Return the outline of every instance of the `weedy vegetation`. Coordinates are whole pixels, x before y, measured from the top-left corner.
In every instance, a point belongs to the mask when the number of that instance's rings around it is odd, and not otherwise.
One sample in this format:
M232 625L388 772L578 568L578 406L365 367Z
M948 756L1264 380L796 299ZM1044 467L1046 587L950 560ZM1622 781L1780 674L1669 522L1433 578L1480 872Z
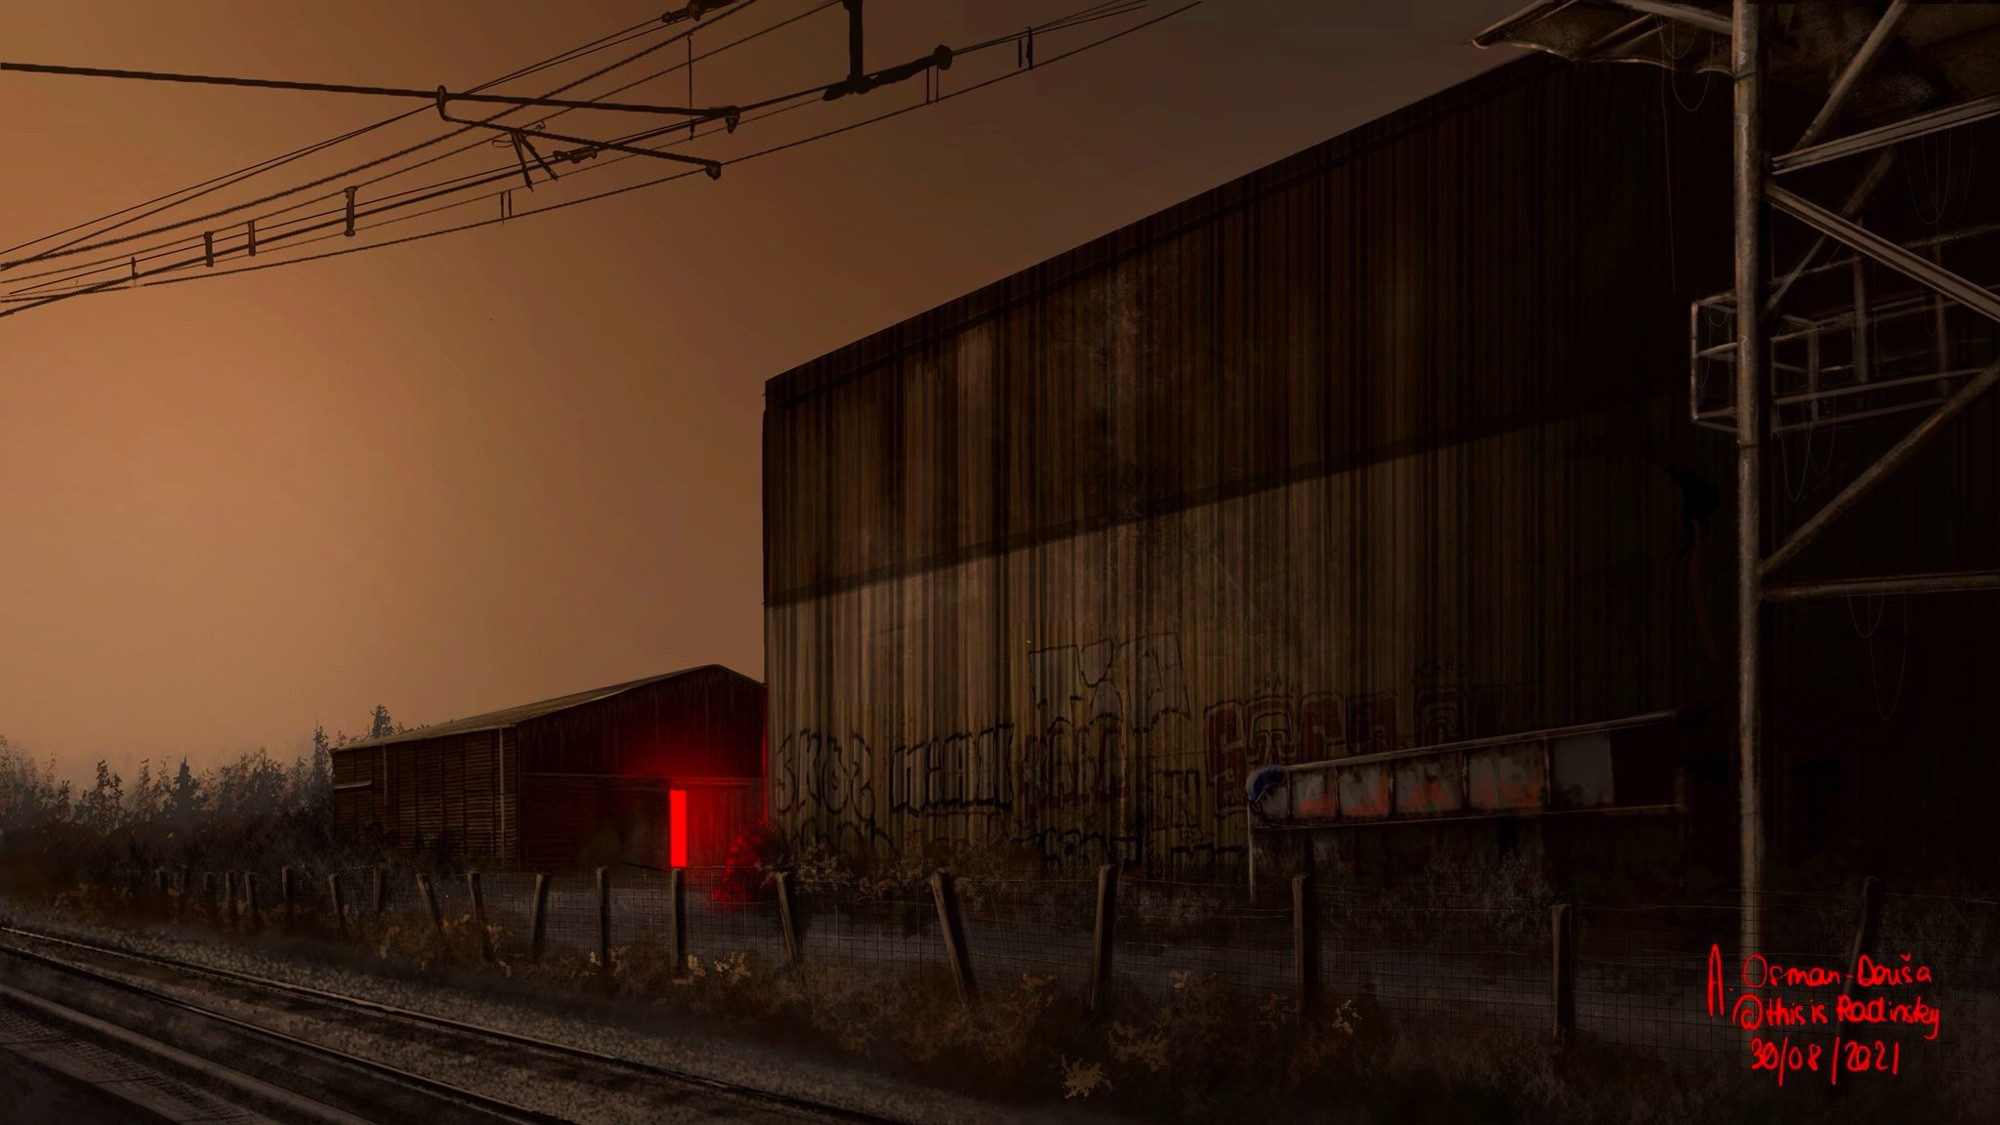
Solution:
M312 758L287 769L259 754L198 776L183 767L170 781L145 770L129 792L109 770L81 797L0 742L0 889L16 902L50 905L72 919L110 927L177 927L212 946L249 945L395 980L445 987L642 1032L734 1034L999 1100L1104 1108L1143 1121L1206 1121L1253 1113L1284 1121L1484 1121L1591 1122L1971 1120L1995 1099L1992 1015L1958 1010L1932 1078L1858 1082L1842 1094L1775 1084L1728 1062L1674 1066L1582 1037L1559 1048L1548 1035L1480 1033L1390 1015L1371 992L1327 990L1312 1013L1301 1013L1295 995L1188 968L1120 972L1108 1011L1091 1013L1074 981L1036 970L983 979L969 1004L941 958L888 966L845 959L821 946L796 966L751 949L700 948L679 960L658 940L613 944L606 955L553 942L537 960L525 935L442 902L437 921L408 898L377 918L353 895L344 931L324 910L279 923L268 891L254 918L209 894L153 887L115 873L184 866L203 871L291 863L323 870L380 858L367 843L334 837L323 734ZM771 926L770 881L786 873L803 933L838 911L889 934L934 942L937 920L928 880L941 863L954 871L972 942L989 918L1088 933L1089 896L1039 890L1025 858L995 851L934 853L862 868L822 849L793 853L767 824L738 839L708 899ZM1531 867L1502 861L1489 871L1411 869L1403 883L1365 894L1369 925L1404 949L1436 947L1439 911L1476 909L1487 940L1545 942L1550 891ZM1120 890L1127 909L1147 918L1149 951L1173 958L1165 933L1191 945L1225 946L1248 933L1236 890L1136 881ZM1926 950L1992 950L1997 912L1943 897L1900 904L1898 940ZM1970 952L1947 966L1967 980L1989 968ZM450 857L431 853L427 865L441 871Z

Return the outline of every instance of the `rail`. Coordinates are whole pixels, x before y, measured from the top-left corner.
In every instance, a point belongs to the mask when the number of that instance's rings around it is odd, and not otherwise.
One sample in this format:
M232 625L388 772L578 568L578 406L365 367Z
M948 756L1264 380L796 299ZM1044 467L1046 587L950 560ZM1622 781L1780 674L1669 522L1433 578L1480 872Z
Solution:
M521 1048L575 1062L723 1094L732 1099L803 1114L811 1118L878 1125L902 1125L897 1119L605 1053L536 1037L251 974L20 927L0 925L0 934L246 987L254 990L445 1031L475 1040ZM563 1119L507 1103L407 1071L291 1036L83 966L11 945L0 945L0 953L84 978L102 987L162 1003L213 1021L221 1022L292 1051L330 1059L384 1081L415 1089L431 1097L467 1105L502 1121L558 1122Z

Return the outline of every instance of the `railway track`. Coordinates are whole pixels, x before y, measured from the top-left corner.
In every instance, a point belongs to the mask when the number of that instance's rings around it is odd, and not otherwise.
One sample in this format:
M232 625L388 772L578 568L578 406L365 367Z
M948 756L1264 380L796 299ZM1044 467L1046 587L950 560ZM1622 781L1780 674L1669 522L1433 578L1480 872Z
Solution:
M458 1122L509 1122L532 1125L625 1119L652 1122L730 1120L887 1123L897 1119L292 983L10 925L0 925L1 978L16 1002L74 1014L80 1027L110 1025L188 1056L175 1063L183 1072L215 1068L203 1078L226 1086L236 1077L249 1100L280 1119L319 1118L326 1121L419 1121L427 1125L454 1125ZM418 1054L480 1073L477 1090L381 1060L386 1053ZM286 1023L313 1025L311 1038L273 1025ZM323 1116L301 1105L326 1107Z

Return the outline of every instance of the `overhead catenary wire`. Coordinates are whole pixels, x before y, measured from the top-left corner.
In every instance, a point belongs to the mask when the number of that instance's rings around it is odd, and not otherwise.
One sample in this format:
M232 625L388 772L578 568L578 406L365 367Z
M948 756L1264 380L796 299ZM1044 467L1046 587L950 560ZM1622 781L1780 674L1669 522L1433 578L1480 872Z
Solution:
M1046 34L1141 10L1148 6L1148 0L1110 0L1031 27L968 45L950 54L968 55L1018 41L1025 35ZM16 280L32 280L49 277L58 279L10 291L13 298L115 268L124 268L130 259L150 261L199 242L207 249L207 239L192 233L183 238L139 252L136 256L123 253L99 259L68 270L56 270L22 276ZM808 10L694 56L697 61L708 59L840 4L840 0L828 0ZM483 140L469 143L458 148L360 182L357 186L366 187L465 152L484 147L488 142ZM828 83L751 104L746 110L791 103L785 108L798 108L808 98L819 98L836 83ZM603 75L677 41L671 38L558 88L564 91ZM188 227L216 216L212 214L158 227L153 230L78 249L74 252L123 244L149 233L159 233ZM341 193L328 193L256 217L256 221L268 225L278 217L320 201L339 199ZM226 214L343 178L344 173L335 173L298 188L227 209ZM606 97L681 70L686 63L676 63L605 92ZM459 178L465 188L484 186L517 174L509 171L469 174ZM359 166L363 169L381 164L469 131L468 127ZM685 126L678 124L618 138L612 143L627 143L677 131ZM559 109L541 120L547 122L574 110ZM724 13L724 17L748 7L753 0L742 0L742 7ZM306 222L318 216L309 215L289 222ZM603 163L607 166L621 161L612 158ZM712 27L721 22L719 17L706 26ZM771 115L763 114L751 118L761 120ZM9 263L0 263L0 270L8 269ZM486 119L490 122L505 114ZM273 240L267 235L264 242Z
M207 249L206 240L192 232L183 238L148 248L134 255L122 252L71 268L18 276L16 280L34 280L52 277L56 280L12 290L16 296L62 284L66 280L77 280L115 268L125 269L130 259L150 261L200 242ZM1050 32L1108 16L1136 10L1145 7L1145 0L1121 0L1116 3L1098 5L1049 21L1025 32ZM806 11L726 43L696 56L698 60L712 57L771 33L819 12L838 5L839 0L829 0ZM254 217L265 232L264 243L272 241L273 224L281 216L320 201L341 199L340 193L332 192L271 212L267 212ZM486 141L476 141L444 154L433 156L417 163L361 182L360 186L370 186L456 154L484 147ZM673 42L668 40L573 81L558 89L567 89L605 74ZM475 173L460 177L458 181L466 188L481 186L506 178L513 173L508 171L489 173ZM1017 40L1024 32L1012 33L965 47L958 53L969 54ZM683 64L677 63L606 92L612 94L677 71ZM463 128L454 133L370 162L362 167L378 165L419 148L469 131ZM214 216L209 215L155 228L154 233L190 227ZM677 124L665 130L651 130L617 140L627 141L673 131L683 127ZM330 209L284 222L289 223L308 222L317 217L334 213ZM238 211L275 198L268 196L263 199L232 207L228 211ZM100 245L122 245L140 236L132 235ZM307 187L340 179L340 173L319 179ZM826 87L820 86L804 91L805 95L818 96ZM559 110L544 120L551 120L571 111ZM724 13L724 17L749 6L747 1L740 8ZM615 158L602 162L606 166L620 162ZM706 25L712 27L721 22L720 17ZM276 195L296 194L296 189ZM785 99L766 99L765 104ZM753 118L760 120L770 115L766 114Z
M122 236L81 245L74 242L24 258L0 262L0 271L51 258L83 253L129 242L223 217L336 181L473 131L470 125L441 136L434 137L391 154L319 178L307 183L226 208ZM547 100L674 43L694 33L699 27L682 32L598 70L566 83L549 92L542 100ZM751 7L755 0L737 0L736 4L704 26L712 27L728 17ZM547 68L541 63L483 85L487 87ZM429 109L409 111L357 133L405 119ZM496 121L524 107L517 105L486 118L484 122ZM437 93L433 89L424 96L434 100ZM575 49L565 55L579 57ZM33 245L37 239L23 245ZM595 103L582 102L587 106Z
M396 240L390 243L373 244L348 250L296 259L289 259L266 263L258 266L242 267L221 271L214 275L204 274L198 277L171 278L155 284L169 284L190 280L205 280L223 273L247 272L251 270L270 268L349 253L412 241L416 241L429 237L489 225L493 222L506 221L503 219L471 223L452 228ZM727 162L732 163L740 162L781 151L869 124L900 115L912 109L923 108L921 104L895 110L804 138L745 155ZM691 172L661 177L638 184L616 189L585 198L540 208L534 208L527 212L511 211L506 212L506 218L511 218L515 215L535 213L554 210L577 203L587 202L679 179ZM172 270L176 270L194 263L184 262L160 269L146 271L130 279L121 276L105 283L91 286L52 298L47 298L37 302L39 304L63 297L81 295L91 292L96 292L125 285L130 281L142 280ZM389 225L414 218L480 202L485 196L426 210L413 215L389 219L370 226L376 227ZM419 202L423 202L452 193L448 190L430 192L420 196L416 196L402 204L390 207L379 207L363 214L370 216L393 210ZM1054 57L1049 61L1055 61L1068 55L1077 53L1105 43L1158 21L1154 20L1125 30L1098 41ZM277 237L268 237L263 241L268 242L293 239L299 235L340 225L338 221L327 221L307 228L291 231ZM963 89L938 100L942 100L985 87L1016 74L1007 74ZM479 183L491 183L506 180L516 173L511 169L486 174ZM1161 20L1197 5L1192 3L1163 15ZM331 233L318 238L305 240L307 244L341 236ZM771 116L800 107L792 106L770 112L764 116ZM1004 37L992 42L996 45L1011 42L1014 37ZM606 166L627 158L615 158L604 162ZM9 315L15 311L25 311L25 309L0 312L0 316ZM970 49L991 44L982 44ZM330 210L327 214L335 213Z
M198 183L0 250L0 255L11 254L36 244L102 224L145 208L155 208L95 232L101 234L284 165L425 112L422 108L409 110ZM538 62L520 68L470 88L472 92L481 91L662 30L668 21L665 16L640 22ZM742 0L745 7L756 0Z
M200 281L382 249L476 229L603 200L701 174L699 169L685 170L573 199L510 212L505 218L489 218L366 245L264 263L214 270L177 278L167 278L153 284L176 284L188 281ZM750 162L888 120L993 86L1031 72L1016 69L922 101L722 161L725 166ZM47 296L0 310L0 319L45 305L184 270L203 262L198 256L139 272L136 279L116 278L68 292ZM1042 60L1041 66L1071 58L1128 36L1199 6L1202 0L1191 0L1164 13ZM287 240L342 222L335 219L271 237L260 236L260 245ZM973 46L965 51L1011 43L1026 31ZM360 213L364 219L396 208L384 207ZM494 174L496 179L514 175L512 170ZM455 208L483 200L476 199L450 205ZM365 229L388 225L388 220Z
M219 214L234 213L311 188L342 179L356 171L374 167L472 131L466 127L403 149L398 152L318 179L309 183L226 209ZM22 281L53 277L58 280L11 291L17 293L46 288L67 279L74 280L115 267L122 268L130 255L127 251L83 263L24 275L14 275L13 280ZM696 56L697 61L718 56L838 4L840 0L829 0L810 10L726 42ZM488 141L480 140L362 181L353 186L367 188L460 154L485 147ZM70 251L76 253L126 243L149 234L189 228L217 216L211 214L160 226L151 230ZM254 216L252 221L270 229L273 222L290 213L317 203L339 198L339 194L331 192ZM656 46L632 55L559 87L560 92L604 75L678 40L669 39ZM141 261L151 260L202 240L201 236L191 233L185 237L139 251L136 256ZM729 16L748 9L755 0L740 0L739 4L704 26L712 28ZM676 70L681 64L676 65L610 91L616 93ZM493 174L482 172L459 177L463 181L478 180L479 184L493 182ZM0 271L40 259L32 258L16 263L0 263ZM305 221L330 212L320 212L287 222ZM559 110L543 120L552 120L570 111ZM486 119L490 122L505 114Z
M156 234L190 227L339 180L354 173L375 167L471 131L477 125L465 127L377 159L318 178L314 181L214 212L83 246L74 245L10 262L0 262L1 272L40 260L121 245ZM1018 41L1022 36L1057 31L1144 9L1149 0L1108 0L1036 26L966 46L954 53L963 55ZM812 9L694 57L696 61L707 59L839 4L841 0L828 0ZM694 34L694 28L559 87L552 94L567 91ZM366 187L478 147L488 142L478 141L359 183L357 187ZM821 95L840 83L828 83L743 106L744 112ZM82 277L125 262L131 255L123 253L79 267L71 276ZM678 63L606 92L605 98L682 69L688 64ZM181 240L137 254L141 260L160 256L161 251L208 241L192 232ZM267 222L299 207L341 196L335 191L256 218L258 222ZM618 144L653 137L686 127L678 123L672 126L617 138ZM704 26L714 27L727 17L748 8L756 0L733 0L734 5ZM617 33L566 54L573 56L597 48L625 33ZM562 107L543 119L547 121L575 110ZM511 109L483 120L479 125L486 125L516 110ZM719 6L712 1L706 6L690 4L683 12L700 7L709 11ZM51 276L44 273L27 275L22 280ZM596 108L604 103L593 101L582 104ZM391 121L411 116L407 112ZM495 85L506 77L484 85ZM29 289L46 288L42 284Z
M67 75L103 77L286 90L425 99L436 98L436 91L402 87L385 87L156 72L125 71L112 69L0 62L0 70ZM515 108L552 107L677 116L706 119L726 116L734 107L725 106L703 107L658 105L643 103L605 103L543 97L527 97L464 92L449 95L450 100L509 105Z

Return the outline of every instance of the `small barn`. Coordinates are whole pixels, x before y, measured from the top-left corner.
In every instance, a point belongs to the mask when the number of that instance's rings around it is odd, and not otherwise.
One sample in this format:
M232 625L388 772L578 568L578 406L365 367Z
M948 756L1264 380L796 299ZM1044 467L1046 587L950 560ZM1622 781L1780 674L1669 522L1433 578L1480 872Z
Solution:
M658 868L720 865L733 838L763 814L765 690L763 684L720 665L707 665L342 745L332 751L337 821L343 829L407 853L425 852L492 867L556 871L627 862Z

